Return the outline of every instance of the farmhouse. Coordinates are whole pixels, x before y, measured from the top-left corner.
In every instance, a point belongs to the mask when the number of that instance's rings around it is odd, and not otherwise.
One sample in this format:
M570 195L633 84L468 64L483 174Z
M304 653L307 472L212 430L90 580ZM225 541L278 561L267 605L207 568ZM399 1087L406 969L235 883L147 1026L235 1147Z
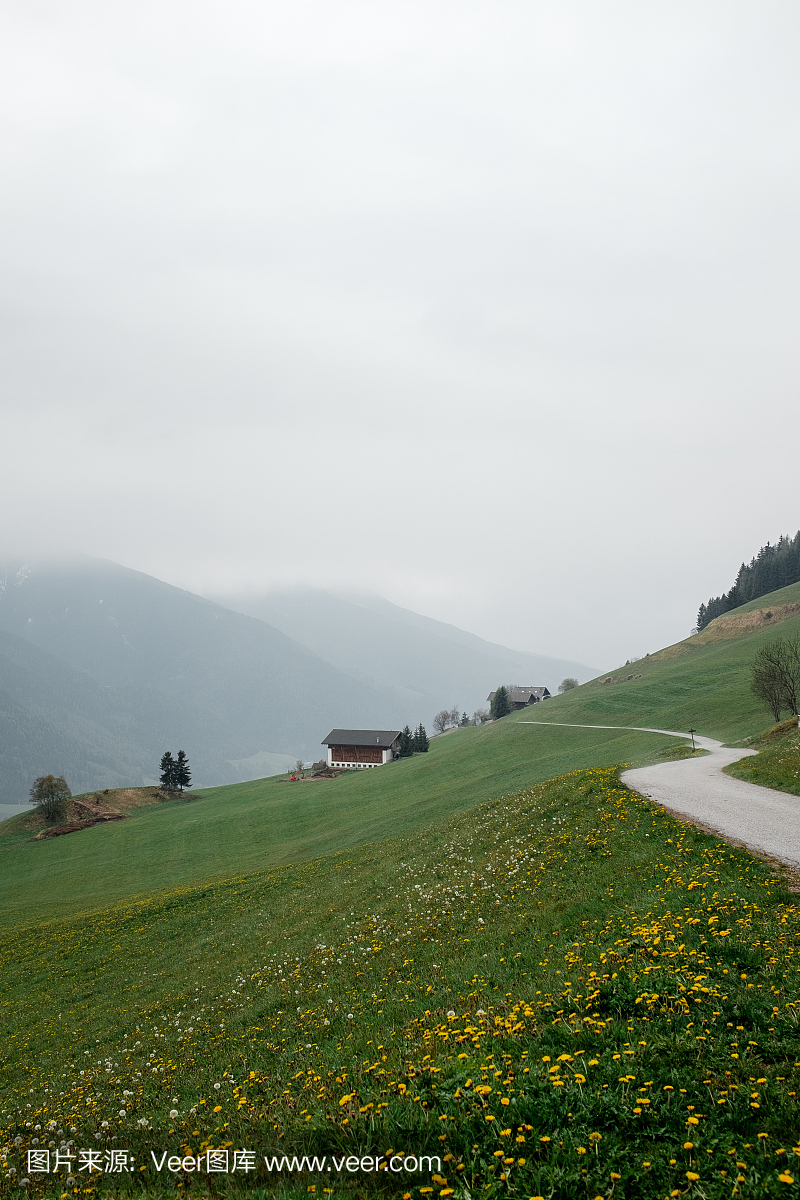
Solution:
M523 686L505 685L512 711L517 711L531 704L550 698L551 694L546 686ZM490 705L495 695L494 690L487 698Z
M394 758L399 745L400 731L372 730L334 729L322 742L327 748L327 761L329 767L359 768L370 768L384 764Z

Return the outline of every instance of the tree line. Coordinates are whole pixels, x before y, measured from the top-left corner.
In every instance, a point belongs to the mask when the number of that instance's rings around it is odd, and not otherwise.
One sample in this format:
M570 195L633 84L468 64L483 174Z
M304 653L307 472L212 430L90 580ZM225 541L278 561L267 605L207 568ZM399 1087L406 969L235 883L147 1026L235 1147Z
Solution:
M465 727L483 724L490 719L489 709L477 709L470 718L466 712L462 712L459 705L455 705L451 710L440 710L433 719L433 726L437 733L444 733L448 728Z
M792 539L783 535L775 545L765 544L749 564L742 564L732 587L729 591L700 605L697 618L697 632L701 631L715 618L733 609L778 589L800 581L800 530Z
M798 697L800 693L800 637L786 639L777 639L758 650L751 665L751 687L753 692L769 709L777 724L785 710L794 716L798 716Z
M400 733L397 757L409 757L416 753L427 753L429 749L429 740L424 726L421 722L413 733L407 724Z

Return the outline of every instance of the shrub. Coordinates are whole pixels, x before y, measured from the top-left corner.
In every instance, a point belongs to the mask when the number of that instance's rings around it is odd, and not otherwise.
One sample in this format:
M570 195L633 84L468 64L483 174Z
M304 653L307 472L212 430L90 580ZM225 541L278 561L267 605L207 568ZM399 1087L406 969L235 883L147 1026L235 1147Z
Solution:
M30 799L38 808L48 823L54 822L64 815L67 800L71 797L72 793L64 778L50 774L36 778L30 792Z

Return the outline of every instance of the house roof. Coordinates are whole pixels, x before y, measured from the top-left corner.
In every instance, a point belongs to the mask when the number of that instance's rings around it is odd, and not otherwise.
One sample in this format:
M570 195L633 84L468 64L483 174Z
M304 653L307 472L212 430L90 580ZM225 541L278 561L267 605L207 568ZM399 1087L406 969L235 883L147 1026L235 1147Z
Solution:
M509 696L512 701L522 701L527 702L533 695L540 699L550 694L548 689L544 686L514 686L509 691Z
M517 703L526 704L530 703L533 697L540 700L551 694L546 686L522 686L506 685L510 703ZM490 703L494 697L495 693L494 691L486 698Z
M400 735L400 730L338 729L333 729L321 744L329 745L370 746L377 746L381 748L389 748Z

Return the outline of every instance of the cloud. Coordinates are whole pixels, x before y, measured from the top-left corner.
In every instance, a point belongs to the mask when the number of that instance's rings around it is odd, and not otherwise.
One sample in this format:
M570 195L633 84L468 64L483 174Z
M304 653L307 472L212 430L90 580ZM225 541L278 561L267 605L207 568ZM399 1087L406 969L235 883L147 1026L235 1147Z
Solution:
M798 14L790 4L679 4L661 10L633 4L410 3L191 4L8 4L0 60L3 452L0 492L9 538L36 551L69 544L208 591L295 581L368 589L523 648L610 664L686 634L699 599L728 585L741 558L800 522L796 497L797 370Z

